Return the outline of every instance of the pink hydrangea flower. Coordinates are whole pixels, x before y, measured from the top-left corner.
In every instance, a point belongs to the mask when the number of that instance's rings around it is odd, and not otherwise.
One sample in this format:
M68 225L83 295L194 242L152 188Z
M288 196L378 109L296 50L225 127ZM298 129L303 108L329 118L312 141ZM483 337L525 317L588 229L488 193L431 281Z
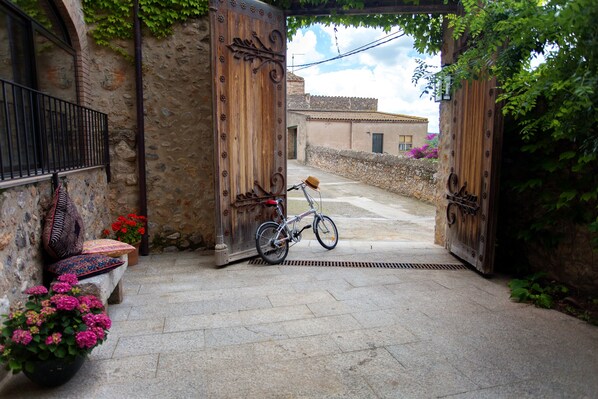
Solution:
M88 331L82 331L77 333L75 338L76 338L77 345L81 348L93 348L97 343L97 338L96 334L92 331L90 330L86 330Z
M61 341L62 334L58 332L57 332L47 337L46 341L46 345L56 345L60 343Z
M0 353L1 355L4 351L5 350L5 346L1 344L0 345Z
M78 279L76 275L74 274L64 274L59 276L58 276L57 280L61 282L64 282L69 284L72 286L78 284Z
M28 295L33 295L37 296L44 295L48 293L48 291L46 287L39 285L41 286L37 286L31 287L24 292Z
M38 313L32 310L25 312L26 320L26 324L30 326L40 326L43 322L43 317Z
M30 332L26 330L18 329L17 329L13 331L12 340L14 342L18 344L28 345L31 341L32 340L32 336Z
M96 296L92 295L85 295L87 296L83 296L79 297L80 302L87 304L91 309L102 309L104 305L103 304Z
M69 283L63 282L57 282L52 285L52 289L54 292L61 293L66 293L70 291L71 291L72 287Z
M56 308L50 307L52 306L46 306L48 307L43 307L40 312L40 314L44 316L44 318L53 314L56 313Z
M109 317L105 313L95 314L89 314L83 315L82 319L89 328L97 327L108 330L111 326L111 321Z
M82 318L83 322L89 327L93 327L95 326L95 322L94 315L95 314L89 313L82 316Z
M105 337L105 332L103 328L101 327L93 327L92 330L96 336L98 338L96 339L103 340Z
M79 300L75 297L70 296L61 294L57 294L52 297L51 300L56 306L57 310L65 310L70 311L76 308L79 304Z

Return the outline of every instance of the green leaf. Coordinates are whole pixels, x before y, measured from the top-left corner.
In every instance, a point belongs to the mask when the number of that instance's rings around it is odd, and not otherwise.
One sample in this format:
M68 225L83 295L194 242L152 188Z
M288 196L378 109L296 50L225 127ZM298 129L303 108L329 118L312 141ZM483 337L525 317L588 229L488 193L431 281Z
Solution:
M65 349L63 347L59 347L54 353L57 358L63 358L65 357L67 353Z
M535 302L538 307L545 308L552 308L553 304L553 300L549 295L545 294L541 294L537 299Z
M519 302L523 302L527 301L530 295L528 290L525 288L516 288L511 291L511 298L515 299Z

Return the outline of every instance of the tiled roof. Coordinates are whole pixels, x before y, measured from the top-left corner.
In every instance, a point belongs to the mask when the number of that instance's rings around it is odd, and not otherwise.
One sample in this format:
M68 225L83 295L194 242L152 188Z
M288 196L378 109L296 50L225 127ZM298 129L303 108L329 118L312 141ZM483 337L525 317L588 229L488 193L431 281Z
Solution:
M350 121L389 122L417 123L427 123L428 119L423 117L372 111L332 111L302 110L294 110L290 109L289 111L298 114L305 115L308 120Z

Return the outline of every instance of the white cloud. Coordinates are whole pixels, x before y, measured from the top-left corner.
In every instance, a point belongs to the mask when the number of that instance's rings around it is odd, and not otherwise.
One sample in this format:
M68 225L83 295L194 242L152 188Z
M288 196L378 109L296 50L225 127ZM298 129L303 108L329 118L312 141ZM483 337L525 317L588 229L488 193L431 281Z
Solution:
M304 69L296 68L295 73L305 79L305 90L312 95L347 96L378 98L378 111L419 116L429 118L429 132L438 132L438 104L429 99L427 95L420 97L421 89L412 83L412 75L416 65L415 58L421 58L430 63L439 65L439 56L425 58L414 51L412 38L403 37L364 52L339 60ZM293 54L305 54L300 57L295 55L295 65L328 59L338 55L333 27L318 27L308 29L298 33L288 45L288 60L290 61ZM386 36L384 32L378 29L354 28L339 28L336 36L341 52L347 52ZM319 38L315 33L318 29L326 34ZM326 43L318 43L318 38L322 41ZM321 47L322 44L326 46L323 51Z

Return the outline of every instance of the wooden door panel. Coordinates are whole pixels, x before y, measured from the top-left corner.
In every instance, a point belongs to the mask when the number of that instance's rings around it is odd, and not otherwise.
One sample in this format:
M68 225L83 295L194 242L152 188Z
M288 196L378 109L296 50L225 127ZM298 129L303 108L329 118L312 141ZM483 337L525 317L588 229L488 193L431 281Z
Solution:
M219 266L234 260L255 255L255 230L268 216L260 204L265 199L285 195L286 160L285 156L286 146L285 122L286 104L285 96L286 40L285 18L281 11L264 3L252 0L234 1L212 0L210 6L212 41L213 102L214 114L216 211L216 261Z
M496 202L498 186L498 169L502 138L502 120L496 101L495 80L467 82L455 93L453 107L452 146L451 150L452 164L451 173L447 182L447 244L450 251L474 266L482 273L491 273L493 269L494 253L494 243L497 206Z

